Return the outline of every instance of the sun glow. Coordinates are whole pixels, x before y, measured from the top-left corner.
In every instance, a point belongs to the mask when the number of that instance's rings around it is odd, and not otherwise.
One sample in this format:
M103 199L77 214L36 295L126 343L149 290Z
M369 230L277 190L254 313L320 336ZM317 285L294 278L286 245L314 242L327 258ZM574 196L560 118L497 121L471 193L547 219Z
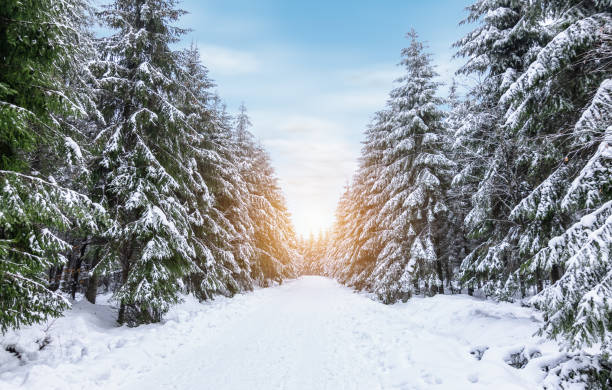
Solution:
M307 239L311 234L316 237L320 232L328 230L332 227L333 221L333 213L329 213L322 210L316 210L306 207L302 209L295 210L293 214L293 218L295 228L297 235Z

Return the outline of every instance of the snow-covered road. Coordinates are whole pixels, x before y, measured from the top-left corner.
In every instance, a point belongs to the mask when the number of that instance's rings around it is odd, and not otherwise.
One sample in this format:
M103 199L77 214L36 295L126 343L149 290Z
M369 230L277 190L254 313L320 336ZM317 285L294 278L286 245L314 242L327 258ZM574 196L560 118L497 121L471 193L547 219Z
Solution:
M485 302L465 296L440 296L426 299L416 298L405 304L385 306L323 277L303 277L280 286L203 304L190 299L172 310L164 323L144 326L133 329L114 327L114 312L110 307L79 302L65 318L59 319L44 335L39 327L7 335L3 346L12 341L22 350L22 361L19 366L13 354L4 351L0 358L0 389L24 388L29 389L295 389L535 389L544 375L534 362L539 354L554 354L556 346L530 337L537 328L537 321L531 310L514 305ZM522 370L505 363L511 353L520 351L526 344L525 353L536 358ZM27 342L50 334L51 343L39 352L36 346L28 350ZM475 347L489 347L479 361L471 352Z

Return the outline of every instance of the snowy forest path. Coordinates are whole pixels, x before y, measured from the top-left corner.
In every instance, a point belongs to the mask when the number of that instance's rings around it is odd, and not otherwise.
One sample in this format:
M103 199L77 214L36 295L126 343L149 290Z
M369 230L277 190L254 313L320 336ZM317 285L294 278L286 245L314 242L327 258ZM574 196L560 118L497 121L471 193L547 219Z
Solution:
M534 380L540 374L530 375L505 363L505 357L538 328L532 310L509 304L497 304L463 296L438 296L431 298L414 298L407 303L386 306L324 277L306 276L281 285L202 304L192 300L173 308L164 322L131 329L112 325L113 313L108 312L100 330L92 325L102 314L90 319L92 309L100 311L100 305L79 304L66 316L75 332L72 341L62 340L62 354L72 354L56 366L39 364L24 370L19 388L74 389L309 389L523 389L538 388ZM469 353L482 344L490 348L480 361Z

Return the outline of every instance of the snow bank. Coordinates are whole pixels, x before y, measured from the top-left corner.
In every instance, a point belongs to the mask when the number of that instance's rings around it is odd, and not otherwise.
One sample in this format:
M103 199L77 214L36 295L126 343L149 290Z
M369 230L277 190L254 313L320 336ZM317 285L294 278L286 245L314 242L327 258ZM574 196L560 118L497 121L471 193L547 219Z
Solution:
M545 367L566 358L554 343L532 336L539 326L540 318L533 310L512 304L487 302L466 296L439 296L432 298L415 298L406 303L385 306L328 279L319 277L304 277L280 286L201 304L191 296L170 311L163 323L131 328L115 326L116 309L106 303L92 305L83 300L74 303L73 309L60 319L6 334L1 340L0 365L0 389L203 389L490 389L539 389L546 377Z

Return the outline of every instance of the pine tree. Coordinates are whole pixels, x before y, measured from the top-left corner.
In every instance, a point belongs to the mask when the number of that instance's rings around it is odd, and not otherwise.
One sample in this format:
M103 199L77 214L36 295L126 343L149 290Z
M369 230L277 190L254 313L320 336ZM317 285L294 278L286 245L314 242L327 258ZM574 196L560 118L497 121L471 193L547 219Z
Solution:
M330 266L330 274L349 286L359 289L368 288L367 279L376 263L376 255L380 250L380 237L377 233L376 216L382 205L384 198L380 195L382 188L375 186L381 166L382 156L386 146L382 140L385 129L384 125L386 110L377 113L366 132L366 138L360 159L360 165L352 181L339 201L336 213L336 220L333 234L335 243L329 252L333 266Z
M117 0L98 15L115 33L101 41L100 46L103 58L93 66L103 91L99 104L107 125L96 138L102 149L99 163L103 190L102 198L117 223L107 232L106 261L98 267L112 268L117 263L121 271L121 287L113 294L120 305L118 322L132 325L145 322L159 321L170 305L178 301L179 280L193 270L195 252L192 244L188 205L184 197L192 195L184 192L189 159L188 146L199 138L182 111L177 106L185 87L179 82L181 71L179 54L168 47L185 31L172 25L184 12L175 8L176 0Z
M612 311L612 264L610 260L612 249L612 172L612 125L595 153L572 183L561 203L563 209L568 212L574 211L587 211L579 220L560 235L550 240L547 247L539 251L531 262L530 267L534 268L536 264L543 268L562 267L565 271L558 281L533 298L533 303L545 313L546 322L542 330L552 337L562 336L563 343L572 350L599 343L603 351L609 355L612 353L612 319L609 315Z
M88 29L94 21L93 8L83 1L79 7L70 8L70 21L79 31L76 50L69 56L63 58L64 63L61 68L62 82L72 96L71 101L78 104L78 114L61 115L56 118L68 137L65 144L66 156L61 156L59 161L49 158L36 160L40 164L49 164L58 172L56 178L62 185L92 197L94 189L92 170L92 162L97 156L93 141L104 120L96 105L96 94L99 86L95 77L90 71L89 64L97 58L94 35ZM92 244L100 240L100 232L84 235L77 231L71 231L63 235L72 248L66 253L67 261L62 267L55 267L49 271L50 288L58 288L67 293L75 300L76 292L83 292L82 287L97 286L97 279L89 272L97 262L100 255ZM68 158L68 164L60 163L63 158Z
M571 350L598 343L609 354L610 337L609 268L610 236L608 214L610 191L609 125L611 120L610 56L612 39L610 4L605 1L534 1L530 2L478 1L470 9L469 21L483 20L482 25L458 43L460 55L469 57L463 71L481 73L486 77L472 92L478 103L457 131L458 138L465 150L463 162L480 161L469 157L478 155L491 156L490 168L474 170L477 184L465 223L480 242L462 263L463 281L471 287L481 284L486 294L503 299L512 299L535 292L532 302L545 313L546 322L541 331L552 337L560 337ZM460 176L455 179L461 185L470 184ZM499 131L484 130L491 122ZM479 120L483 112L490 117L487 121Z
M87 97L74 88L78 80L66 85L66 74L79 74L78 60L87 47L86 34L81 24L87 12L86 5L78 1L31 1L26 6L18 1L4 2L0 10L0 52L3 60L0 66L0 302L2 309L0 328L3 332L10 328L42 321L51 316L58 316L70 303L60 295L51 291L45 274L51 267L61 267L66 261L64 254L72 248L65 239L66 233L85 235L96 231L104 219L104 210L84 195L68 188L62 175L70 164L81 158L81 148L72 138L79 129L69 128L65 119L86 116Z
M435 95L439 84L433 80L437 76L432 67L430 55L424 53L424 45L418 41L415 31L408 34L411 41L410 46L402 51L403 58L401 65L405 67L407 74L398 80L399 86L392 91L386 108L377 114L367 133L358 171L339 205L334 233L335 248L329 252L335 260L331 272L343 282L357 288L372 291L385 303L409 299L412 294L442 292L444 280L449 279L448 255L443 256L439 246L443 239L448 208L445 204L446 192L450 184L451 173L454 163L446 157L446 132L442 122L443 114L439 107L443 101Z
M458 43L460 55L468 56L468 62L462 71L487 74L485 80L471 94L480 96L481 104L473 110L476 116L468 117L457 139L467 146L465 162L480 160L469 156L489 156L489 168L477 170L481 175L461 174L456 177L456 183L465 184L464 178L479 177L477 189L472 197L473 208L466 218L466 225L480 242L462 264L464 283L471 287L481 283L486 294L505 299L511 299L535 286L538 291L559 278L561 271L557 264L551 268L530 267L530 273L516 272L523 263L544 247L549 239L561 233L573 218L559 209L565 185L584 163L584 157L577 157L568 137L568 123L575 123L582 108L601 81L605 70L588 60L580 60L591 47L599 47L606 22L605 5L576 2L550 2L517 3L503 2L476 2L467 21L483 20L484 24ZM482 132L480 123L493 124L498 130ZM490 117L485 121L478 120L478 109ZM491 35L484 31L495 31L494 51L491 48Z
M612 90L609 55L612 44L612 14L606 2L538 2L530 8L530 23L534 26L543 26L549 38L533 58L524 74L513 83L500 100L509 104L506 126L516 132L521 143L535 150L528 162L532 166L547 167L529 171L529 176L537 185L513 210L511 218L522 227L519 239L523 265L518 273L531 284L537 283L539 294L533 301L546 313L547 321L542 330L552 337L561 336L571 350L599 342L604 353L610 353L610 294L610 223L607 219L610 198L610 124L612 120ZM549 164L539 150L542 143L551 145L558 150Z
M443 153L443 114L438 107L443 101L435 95L439 84L432 80L437 76L432 67L430 55L424 53L423 44L417 41L417 34L413 31L407 35L411 41L409 47L402 51L403 59L401 63L406 69L406 75L398 79L399 86L392 91L388 102L389 118L389 131L385 133L384 142L387 146L382 157L383 167L375 186L382 189L386 200L377 218L377 223L383 249L378 255L376 267L371 276L374 292L385 302L408 299L415 292L435 293L443 291L444 272L445 266L438 247L441 237L445 213L448 209L445 203L445 192L450 182L449 171L454 165Z
M243 180L247 183L248 195L248 211L251 223L253 255L250 270L252 278L261 286L267 286L273 280L281 283L284 278L296 277L296 271L291 263L298 256L296 239L287 209L268 155L265 151L255 140L248 128L252 125L247 113L246 108L243 103L236 119L235 135L237 147L241 152L239 161Z
M475 103L462 126L457 129L455 135L455 148L461 149L457 162L462 168L453 181L454 186L466 188L465 195L471 197L471 209L467 212L464 223L470 239L476 240L472 250L461 263L461 282L470 289L481 287L485 294L502 299L506 293L504 286L509 277L520 265L517 255L517 226L507 218L513 208L527 193L526 183L522 167L518 165L529 153L505 127L505 105L500 103L500 98L509 87L524 71L524 63L530 59L543 38L541 32L531 28L525 22L528 4L522 1L506 0L489 1L477 1L467 9L469 14L464 23L481 22L474 30L454 45L458 48L457 56L467 57L467 63L459 70L459 74L475 74L483 78L468 94Z
M300 252L303 257L303 266L302 273L312 275L323 275L327 274L326 266L328 262L327 254L332 242L331 232L320 230L316 238L311 232L309 239L300 245L298 245Z
M606 125L605 116L609 116L606 109L592 116L594 107L586 108L595 97L609 94L609 88L595 92L609 73L609 68L601 67L600 59L585 54L599 49L603 38L604 26L609 25L610 14L600 13L606 9L569 3L564 5L543 3L531 8L531 23L543 25L547 20L546 29L550 39L529 65L527 70L508 90L502 97L502 101L510 102L506 125L515 132L519 142L532 151L523 164L528 165L527 181L534 184L534 189L513 211L511 218L522 226L519 242L521 254L524 258L530 258L546 245L547 241L562 232L576 217L563 211L560 204L568 183L584 165L597 146ZM556 264L553 268L542 269L535 267L529 277L555 281L559 278L560 270ZM599 119L599 123L577 123L584 114ZM564 16L568 8L573 11ZM539 291L543 286L543 282L539 282ZM577 129L567 124L577 124Z
M233 190L231 186L240 185L239 181L226 182L238 176L231 160L231 152L231 129L219 122L219 113L215 111L214 102L218 99L210 90L215 84L209 79L207 70L201 63L197 47L193 45L182 52L183 71L182 82L186 89L181 108L187 117L188 124L196 130L198 136L191 145L186 182L188 209L197 268L187 278L187 288L201 299L208 299L217 294L230 296L239 291L251 288L250 282L244 279L244 272L236 260L232 243L236 240L237 233L231 223L224 214L223 205L224 197L233 193L233 196L245 196L241 193Z

